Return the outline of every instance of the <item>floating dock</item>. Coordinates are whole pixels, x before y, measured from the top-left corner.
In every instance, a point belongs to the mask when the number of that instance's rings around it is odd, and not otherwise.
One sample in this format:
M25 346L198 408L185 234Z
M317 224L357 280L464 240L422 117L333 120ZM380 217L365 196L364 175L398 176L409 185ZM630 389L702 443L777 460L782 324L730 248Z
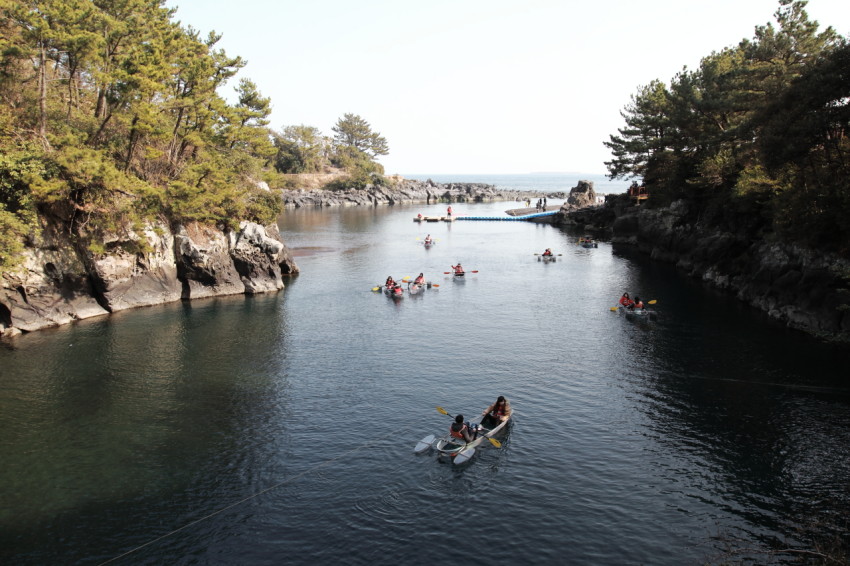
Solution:
M458 219L457 217L447 216L418 216L414 218L414 222L452 222Z
M456 216L418 216L414 218L414 222L437 222L442 221L446 222L461 221L526 221L553 216L559 211L547 211L549 212L534 213L521 216Z

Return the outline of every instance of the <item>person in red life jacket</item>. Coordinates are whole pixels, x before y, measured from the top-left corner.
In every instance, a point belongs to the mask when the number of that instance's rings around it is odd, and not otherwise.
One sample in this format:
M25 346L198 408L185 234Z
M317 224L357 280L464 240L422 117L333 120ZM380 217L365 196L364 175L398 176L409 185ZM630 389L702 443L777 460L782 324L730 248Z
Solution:
M553 254L550 248L547 248L542 255L545 256L552 256Z
M450 205L447 210L447 216L450 217L452 216L452 208Z
M391 289L395 286L395 282L393 278L389 275L386 281L385 286L387 289Z
M511 409L509 401L503 396L499 396L496 401L496 402L489 406L483 413L482 425L489 427L495 427L500 423L507 420L511 415Z
M397 283L396 282L392 288L392 292L395 296L399 296L403 295L403 289L400 284Z
M477 436L477 429L471 430L469 424L464 422L463 415L457 415L455 418L455 422L450 427L450 434L452 438L462 440L467 443L473 442Z
M619 301L619 305L624 308L632 308L633 302L630 298L628 292L624 293Z
M634 301L628 308L633 309L645 309L644 304L637 295Z
M455 275L464 275L464 271L462 267L460 262L459 261L457 265L452 265L453 270Z
M425 239L424 242L425 245L430 245L434 242L433 241L431 237L430 234L428 234Z
M415 279L414 281L414 285L416 285L421 286L425 284L424 274L420 273Z

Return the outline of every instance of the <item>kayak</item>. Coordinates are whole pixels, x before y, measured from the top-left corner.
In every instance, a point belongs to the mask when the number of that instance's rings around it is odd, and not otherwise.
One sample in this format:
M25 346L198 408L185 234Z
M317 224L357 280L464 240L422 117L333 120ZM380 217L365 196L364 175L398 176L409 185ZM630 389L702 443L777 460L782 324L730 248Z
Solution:
M408 291L410 295L417 295L423 292L427 288L427 284L420 285L413 283L408 283Z
M655 312L651 310L646 308L642 308L628 309L621 306L619 309L622 314L628 319L646 321L651 320L655 318Z
M546 263L551 262L555 262L556 260L556 256L552 255L553 256L538 256L538 260L543 262Z
M391 289L384 287L384 293L386 296L395 300L398 300L403 298L403 292L401 293L396 293Z
M495 435L504 430L511 418L506 420L501 422L495 427L491 429L478 424L472 426L480 426L478 436L472 441L467 443L460 439L453 437L447 433L444 437L437 438L433 435L428 435L417 443L414 452L420 453L432 448L436 449L439 456L445 456L451 458L454 464L461 464L466 462L474 455L476 447L486 440L487 440L499 447L498 441L490 440Z

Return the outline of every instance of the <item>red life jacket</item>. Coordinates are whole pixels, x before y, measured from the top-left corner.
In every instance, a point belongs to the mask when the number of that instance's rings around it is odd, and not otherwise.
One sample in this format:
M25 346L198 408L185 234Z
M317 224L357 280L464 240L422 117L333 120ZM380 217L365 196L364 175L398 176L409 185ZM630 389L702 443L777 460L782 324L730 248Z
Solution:
M455 274L460 274L464 273L464 271L462 267L460 266L453 266Z
M619 302L621 306L627 307L632 304L633 304L633 302L630 298L622 297L621 298Z
M467 429L466 424L463 424L462 428L456 431L454 428L455 423L453 423L450 428L450 434L452 437L460 439L465 441L464 433Z

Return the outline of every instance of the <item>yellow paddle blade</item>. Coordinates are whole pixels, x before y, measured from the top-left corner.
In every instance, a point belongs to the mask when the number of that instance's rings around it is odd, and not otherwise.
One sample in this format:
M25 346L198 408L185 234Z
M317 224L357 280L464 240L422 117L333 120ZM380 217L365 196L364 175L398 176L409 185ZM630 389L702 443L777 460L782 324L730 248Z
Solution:
M612 307L611 306L610 311L614 312L618 310L618 307L614 306L616 307Z
M497 448L500 448L501 446L501 442L493 438L489 438L488 436L488 439L493 446Z
M657 303L657 300L650 300L648 303L648 304L653 305Z
M440 413L446 415L448 415L447 411L441 407L437 405L436 410Z
M379 291L380 289L380 287L374 287L373 286L372 291Z

